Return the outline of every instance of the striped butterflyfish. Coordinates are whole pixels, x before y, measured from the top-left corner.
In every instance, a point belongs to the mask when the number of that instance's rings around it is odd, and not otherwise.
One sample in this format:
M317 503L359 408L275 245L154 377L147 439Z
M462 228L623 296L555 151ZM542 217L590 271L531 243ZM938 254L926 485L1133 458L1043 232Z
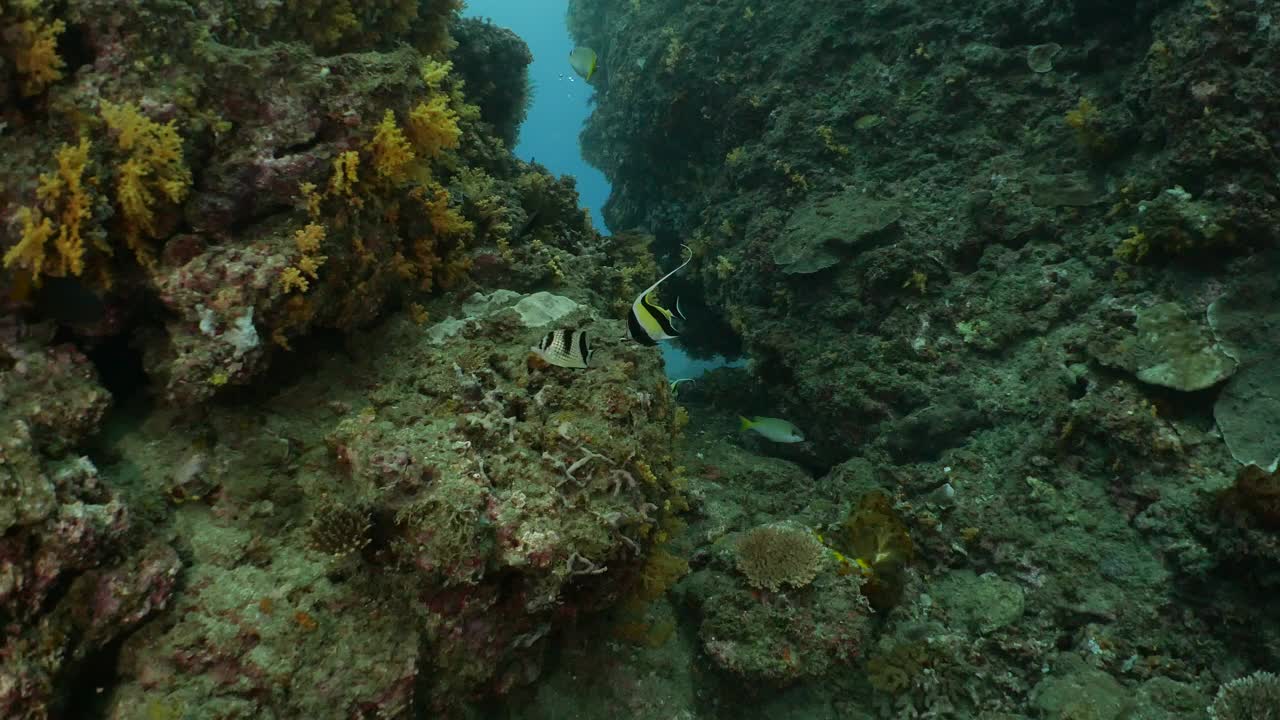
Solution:
M685 319L677 299L674 312L660 306L655 298L654 293L660 284L680 270L691 261L693 252L689 251L689 257L679 266L665 275L639 295L632 304L628 319L628 334L631 339L643 345L653 346L658 342L675 338L680 334L674 324L673 318ZM683 246L687 252L688 246Z
M580 330L557 329L547 333L542 339L538 346L530 348L532 352L549 364L561 367L581 369L587 368L593 352L590 348L586 331Z

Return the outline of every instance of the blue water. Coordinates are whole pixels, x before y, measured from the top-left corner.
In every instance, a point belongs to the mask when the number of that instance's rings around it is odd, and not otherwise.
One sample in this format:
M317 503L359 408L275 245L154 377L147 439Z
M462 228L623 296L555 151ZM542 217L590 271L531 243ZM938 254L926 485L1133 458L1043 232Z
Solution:
M609 185L603 174L586 163L581 154L577 137L590 111L589 100L594 90L570 69L567 58L574 46L565 26L566 0L469 0L464 15L490 19L499 26L511 29L527 43L534 57L529 73L533 94L533 101L521 130L515 153L524 160L535 159L555 174L573 176L577 181L581 203L589 209L597 230L608 231L600 211L609 193Z
M525 160L535 159L557 175L569 175L576 178L581 203L589 209L596 227L605 233L609 231L600 212L611 188L603 174L583 160L578 139L579 133L591 110L589 103L594 90L570 69L567 58L574 46L565 25L567 0L469 0L464 15L489 19L498 25L512 30L526 42L534 56L529 75L533 91L533 100L520 131L515 154ZM699 360L691 358L672 343L661 345L668 378L694 378L727 362L723 359Z

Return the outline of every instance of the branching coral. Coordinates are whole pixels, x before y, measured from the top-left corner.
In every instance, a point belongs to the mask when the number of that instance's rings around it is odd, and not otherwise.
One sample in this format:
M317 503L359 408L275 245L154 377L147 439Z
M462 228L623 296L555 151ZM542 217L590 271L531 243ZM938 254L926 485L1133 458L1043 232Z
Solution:
M157 237L155 211L159 195L176 205L185 199L192 180L190 171L184 162L181 138L178 133L176 121L161 124L148 119L134 103L115 104L104 100L101 107L101 116L115 136L117 147L126 154L126 158L116 171L116 198L123 220L126 242L141 264L150 266L154 262L151 250L143 244L143 236Z
M23 225L19 242L9 249L2 258L4 267L19 267L29 272L33 283L39 284L41 276L64 277L69 275L80 276L85 270L85 248L82 233L83 223L91 218L93 199L86 186L84 174L89 161L90 142L83 138L77 146L63 145L57 154L57 171L41 175L37 193L38 206L19 208L19 218ZM50 256L47 244L52 238L55 252Z

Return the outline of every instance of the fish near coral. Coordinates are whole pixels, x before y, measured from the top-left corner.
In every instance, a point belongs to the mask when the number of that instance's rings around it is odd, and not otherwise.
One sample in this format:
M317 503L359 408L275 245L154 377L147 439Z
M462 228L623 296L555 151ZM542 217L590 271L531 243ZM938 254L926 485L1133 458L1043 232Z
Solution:
M569 62L574 71L589 83L598 68L598 57L593 49L586 47L577 47L569 54Z
M677 299L674 313L658 304L652 295L659 285L687 265L692 259L692 253L687 246L681 246L690 253L683 263L640 293L632 304L628 319L628 335L630 339L643 345L652 346L661 341L677 338L680 334L675 327L673 318L685 319Z
M538 345L530 348L533 353L548 364L560 367L580 369L587 369L593 351L590 347L586 331L559 329L547 333Z
M793 424L783 419L757 416L753 418L740 417L740 431L752 431L773 442L782 443L799 443L805 440L803 433Z

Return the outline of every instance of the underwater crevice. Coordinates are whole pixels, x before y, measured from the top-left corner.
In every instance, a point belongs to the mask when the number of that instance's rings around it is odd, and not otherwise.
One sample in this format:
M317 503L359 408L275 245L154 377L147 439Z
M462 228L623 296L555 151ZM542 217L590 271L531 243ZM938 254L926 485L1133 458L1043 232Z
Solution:
M60 717L71 718L85 718L104 717L111 690L119 681L119 658L124 644L132 632L122 634L103 646L91 652L81 661L68 670L65 685L68 689L64 696L66 700L65 713Z
M144 368L142 352L131 344L131 333L124 333L103 339L91 346L83 348L86 355L95 367L103 387L113 396L113 407L133 405L140 396L145 396L149 380Z

